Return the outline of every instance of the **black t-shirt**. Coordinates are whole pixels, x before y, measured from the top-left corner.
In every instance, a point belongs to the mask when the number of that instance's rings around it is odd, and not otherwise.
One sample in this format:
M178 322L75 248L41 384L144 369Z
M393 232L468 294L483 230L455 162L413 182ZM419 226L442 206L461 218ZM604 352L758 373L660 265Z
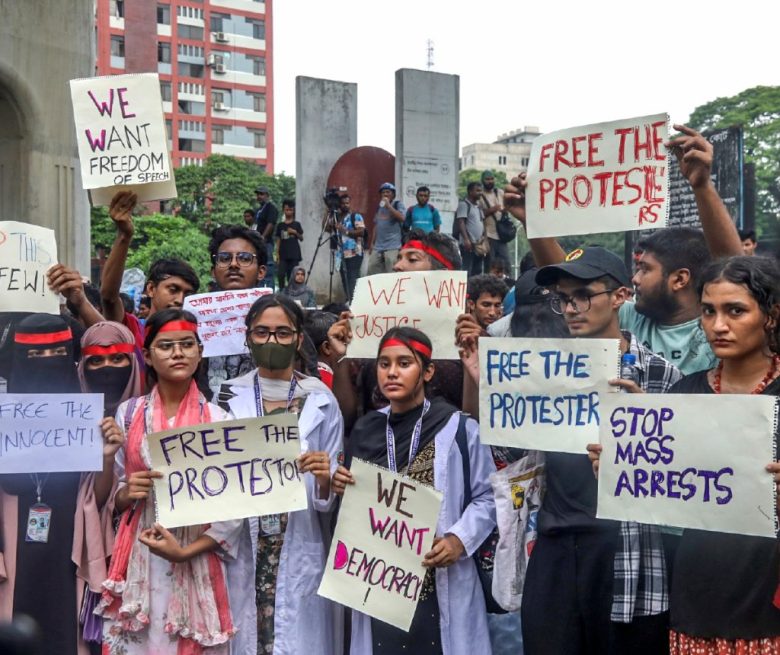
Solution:
M546 452L545 456L546 470L546 492L539 512L538 525L539 532L543 534L558 534L564 532L570 532L604 530L616 530L618 525L615 521L604 520L595 518L597 503L597 482L588 456L568 453Z
M744 639L756 639L780 636L780 611L773 604L773 597L780 578L780 558L778 554L778 541L774 539L689 529L682 534L673 571L672 592L670 601L671 627L676 631L703 638ZM672 386L668 393L708 394L713 392L706 378L706 370L685 377ZM767 395L780 395L780 380L776 380L763 391ZM734 449L739 450L739 434L734 434Z
M301 257L300 241L298 237L287 232L287 228L291 228L296 231L299 235L303 236L303 229L300 223L296 221L289 222L281 222L277 224L274 233L274 237L280 240L279 251L279 258L284 259L300 261Z
M258 210L255 217L255 223L254 228L262 235L269 224L274 225L278 222L278 208L269 201Z

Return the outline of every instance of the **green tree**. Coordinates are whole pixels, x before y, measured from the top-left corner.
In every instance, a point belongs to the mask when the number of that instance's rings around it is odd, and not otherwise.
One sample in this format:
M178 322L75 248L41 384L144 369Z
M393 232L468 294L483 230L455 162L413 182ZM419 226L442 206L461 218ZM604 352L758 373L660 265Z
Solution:
M279 207L283 199L295 196L295 181L293 177L285 174L272 175L264 171L254 162L225 155L211 155L204 161L203 166L190 165L178 168L175 173L179 197L172 204L176 213L206 229L219 224L242 223L244 209L256 207L254 188L267 185L273 202Z
M744 147L745 161L755 163L757 196L756 209L756 222L759 232L777 232L780 213L780 87L757 86L743 91L735 96L719 98L696 108L690 116L688 124L699 131L742 125L744 132Z
M483 171L472 168L459 171L458 198L462 198L465 197L468 184L472 182L481 182L481 176ZM495 182L498 187L503 188L508 182L506 174L501 171L494 171L495 178Z

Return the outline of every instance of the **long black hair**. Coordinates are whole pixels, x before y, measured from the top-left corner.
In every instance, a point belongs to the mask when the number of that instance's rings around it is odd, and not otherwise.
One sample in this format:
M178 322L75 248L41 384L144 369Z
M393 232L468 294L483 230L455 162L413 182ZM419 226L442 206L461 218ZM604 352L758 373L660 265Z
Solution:
M713 282L724 281L745 287L757 303L760 309L767 319L764 327L771 353L780 354L780 267L774 259L758 256L735 256L711 263L702 271L698 287L698 294L701 299L705 286Z

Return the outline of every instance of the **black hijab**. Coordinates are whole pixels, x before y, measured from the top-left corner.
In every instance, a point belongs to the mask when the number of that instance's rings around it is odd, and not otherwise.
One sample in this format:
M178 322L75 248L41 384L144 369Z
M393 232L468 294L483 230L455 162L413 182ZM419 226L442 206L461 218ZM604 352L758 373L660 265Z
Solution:
M378 411L372 411L360 418L351 432L347 447L347 465L355 457L384 467L388 467L386 430L388 414ZM407 467L409 463L409 453L415 424L422 413L423 405L419 405L413 409L399 414L390 413L389 422L394 432L395 442L396 463L399 471ZM441 398L432 398L429 410L423 418L418 453L429 444L458 410Z
M74 342L72 332L68 324L62 317L50 314L38 313L26 317L17 324L15 331L12 352L12 364L8 387L9 393L79 393L80 389L74 357ZM29 351L63 347L67 350L65 355L45 357L29 357Z

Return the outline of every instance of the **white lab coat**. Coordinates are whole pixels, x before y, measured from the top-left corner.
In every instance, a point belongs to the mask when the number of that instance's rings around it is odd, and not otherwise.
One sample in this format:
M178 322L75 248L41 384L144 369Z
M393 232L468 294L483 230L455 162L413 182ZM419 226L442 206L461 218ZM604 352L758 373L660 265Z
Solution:
M326 500L318 499L318 486L313 475L304 475L309 503L309 509L290 513L280 558L277 579L274 631L274 655L299 655L310 653L320 655L336 655L336 644L341 642L341 636L334 632L334 603L317 595L327 556L327 548L321 522L334 505L335 497L332 492ZM300 451L326 451L330 454L331 474L336 470L343 443L343 419L336 399L324 385L318 385L317 390L309 393L299 416ZM245 563L244 567L228 567L228 579L231 589L235 585L254 585L258 531L258 518L245 521L237 562ZM253 384L257 372L253 371L227 383L235 396L227 402L231 411L238 419L257 416ZM254 621L248 620L248 615L255 613L257 608L253 606L234 607L234 612L241 615L243 625L252 627L234 638L231 651L234 655L254 655L257 651L256 616Z
M465 485L463 478L463 461L455 438L460 414L456 412L435 438L434 487L444 494L437 526L438 537L448 533L458 536L466 550L456 564L436 570L436 589L439 608L443 655L490 655L491 651L484 597L472 555L495 527L495 503L489 477L496 469L489 447L480 445L477 422L468 418L466 425L471 481L472 499L470 505L463 511ZM353 610L352 625L351 655L369 655L373 653L370 617Z

